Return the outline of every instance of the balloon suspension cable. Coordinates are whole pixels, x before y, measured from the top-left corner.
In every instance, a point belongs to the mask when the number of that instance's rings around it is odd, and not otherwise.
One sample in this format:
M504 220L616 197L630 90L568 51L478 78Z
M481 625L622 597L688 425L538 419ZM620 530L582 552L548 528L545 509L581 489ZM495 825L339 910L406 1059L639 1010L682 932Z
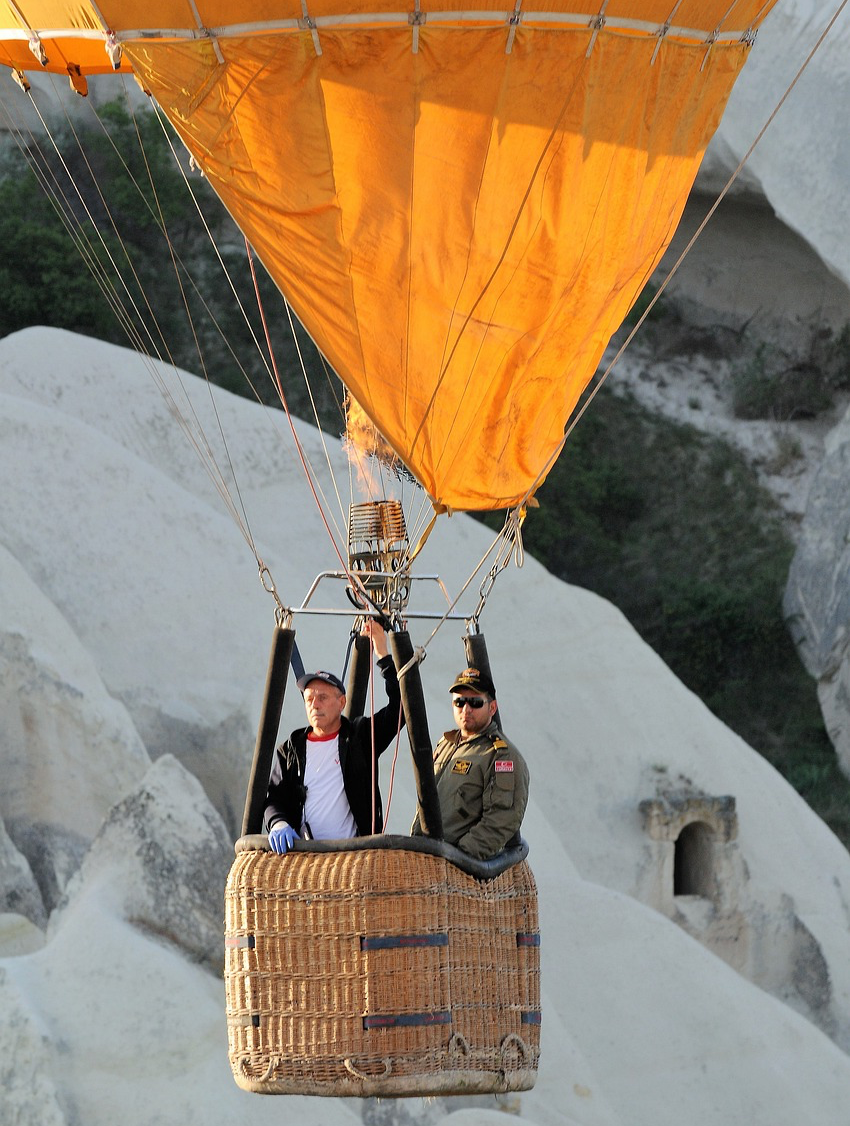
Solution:
M258 284L249 249L249 260L254 288L260 308L268 351L273 366L270 367L269 361L252 326L244 305L237 291L231 275L215 241L215 237L205 217L198 198L189 180L182 162L180 161L171 136L162 115L154 104L154 112L156 116L169 147L176 165L180 171L185 185L193 202L198 215L210 242L215 252L219 263L245 323L247 326L256 349L270 378L280 394L280 381L274 361L274 355L271 348L265 316L258 292ZM221 424L218 418L218 413L214 402L213 407L229 464L231 474L239 501L242 514L242 518L240 519L233 503L228 503L228 507L242 531L244 536L256 559L264 588L271 591L273 583L269 587L268 569L260 558L251 533L244 504L242 500L235 471L229 453ZM257 400L261 405L265 406L259 393L218 323L214 315L193 281L194 291L200 298L207 313L224 340L231 355L235 360ZM188 273L174 250L165 226L165 222L160 209L157 216L148 203L148 207L167 241L172 258L175 265L175 274L179 274L177 268L178 263L182 266L188 277ZM285 303L289 320L290 328L306 379L306 373L299 343L295 331L288 303ZM199 357L209 387L210 382L196 333L194 333ZM280 619L282 612L285 617L290 611L282 611L280 600L276 597L278 605L276 616ZM138 127L131 112L139 142L144 157L144 152ZM302 456L302 464L306 461L306 457L296 437L296 446ZM127 169L127 173L131 178L140 194L144 198L129 169ZM214 458L207 442L207 455L214 464ZM155 186L149 171L149 179L156 199ZM126 164L113 143L113 148L126 167ZM330 459L325 445L326 456L330 469ZM203 434L200 424L195 415L195 422ZM287 409L286 414L292 427L292 421ZM189 309L184 297L187 315L189 317ZM229 491L224 501L227 503L229 497ZM342 506L337 492L338 503ZM181 281L181 293L183 293L183 287ZM331 468L331 475L333 480L333 473ZM314 403L314 414L316 412ZM219 471L222 481L223 477ZM108 132L104 129L108 137ZM308 467L308 477L310 472ZM322 439L324 444L324 435Z
M176 149L165 118L158 106L152 101L152 108L192 201L240 314L269 379L273 380L272 373L265 353L234 282L230 271L219 249L214 235L204 214L198 198ZM190 278L195 295L201 302L206 313L222 339L231 358L235 362L258 404L266 406L259 391L220 324L194 280ZM190 168L195 168L203 177L203 172L190 155Z
M40 142L30 133L30 146L25 145L18 129L10 122L10 127L21 154L28 163L69 236L89 269L97 285L134 347L143 355L149 352L164 362L174 363L158 324L159 341L151 332L95 217L28 85L25 92L59 163L95 236L95 242L85 234L83 222L41 150ZM111 211L104 198L70 116L66 110L66 123L75 141L130 272L150 317L156 326L156 319ZM108 262L117 284L107 272L107 266L98 258L98 248ZM137 318L139 327L133 322L132 315Z
M214 415L238 501L238 508L192 403L161 329L157 326L159 338L177 380L193 421L192 427L169 389L151 366L152 374L169 408L198 454L200 460L257 561L261 565L219 414L202 348L187 298L182 274L188 279L195 294L259 402L261 397L206 300L177 251L169 233L135 111L124 84L126 108L135 133L155 206L149 200L100 117L95 112L94 117L142 202L165 240L202 371L207 384ZM175 149L172 137L156 104L150 99L152 110L166 140L173 159L217 257L218 261L254 341L259 356L265 362L263 353L190 181ZM151 319L156 325L156 317L122 239L72 122L66 112L67 122L91 176L102 205L110 221ZM139 333L127 315L115 309L131 340L142 355L146 352ZM163 356L147 331L155 355L162 360ZM134 308L135 303L124 283L124 288ZM137 317L142 321L139 310L135 309Z
M397 670L397 678L400 680L410 672L414 668L423 662L427 656L426 649L427 641L426 645L414 647L412 656L407 663Z
M731 175L668 273L608 365L598 378L580 407L570 420L558 445L527 491L520 504L526 504L559 457L568 439L601 387L620 360L651 311L693 248L698 239L746 165L771 124L830 33L837 20L850 0L842 0L830 19Z
M255 268L253 254L247 239L245 241L247 257L255 296L263 327L266 349L262 347L204 214L199 201L177 156L172 139L161 114L157 111L157 117L194 204L247 328L268 375L276 390L285 412L306 477L337 554L341 558L337 545L314 487L314 475L305 452L296 433L283 390L269 331ZM340 510L342 506L314 399L307 375L301 347L298 340L288 302L283 298L291 333L308 390ZM265 406L257 389L222 332L231 354L240 368L258 403ZM255 550L255 556L262 575L266 569ZM209 315L218 329L218 324L210 310Z
M168 231L165 217L135 115L130 112L157 211L150 209L166 241L187 319L208 392L208 396L238 503L238 510L232 498L224 476L218 466L211 446L207 440L203 427L187 394L176 364L172 365L199 432L204 441L210 462L214 465L224 490L226 504L242 533L261 571L264 567L257 550L229 447L222 423L207 365L187 296L180 269L181 262ZM200 214L198 202L179 161L177 161L193 202ZM204 220L204 225L215 249L215 243ZM135 185L135 180L124 162L123 164ZM136 185L142 196L141 189Z
M420 663L424 658L427 647L437 634L494 551L499 553L487 577L482 584L479 603L474 613L468 620L468 629L470 633L478 633L478 620L497 577L507 566L516 552L517 567L521 567L524 562L524 551L521 534L521 526L527 513L523 506L518 506L508 512L504 525L484 553L422 646L414 652L414 657L409 664Z
M263 303L260 295L251 247L245 239L246 251L255 295L264 331L266 350L262 347L225 262L219 250L197 198L179 161L165 123L158 114L163 131L166 136L173 155L180 168L200 219L206 231L264 367L281 401L291 429L293 425L283 393L269 334ZM310 397L317 426L320 432L328 466L337 496L337 501L341 511L342 506L325 441L307 374L300 344L298 340L288 302L283 298L290 330ZM265 406L260 394L231 347L231 354L239 366L258 403ZM309 462L296 436L295 441L303 465ZM311 470L306 470L309 481Z
M194 406L107 200L103 195L77 129L66 110L66 122L119 247L133 285L143 304L143 309L123 277L121 267L108 246L90 208L27 84L25 91L81 208L76 209L47 161L38 142L31 132L28 146L4 105L9 128L21 153L34 172L59 219L163 397L167 407L182 430L262 571L263 567L256 548L196 329L186 296L185 275L256 396L260 397L171 239L136 114L124 85L128 116L133 127L151 191L149 199L106 126L92 106L92 115L132 186L165 241L206 382L216 422L237 500L233 495ZM216 251L216 244L160 114L153 110L167 140L173 158ZM159 370L155 360L170 367L180 388L183 407ZM82 219L76 217L78 209L86 217L99 243L95 243L85 233ZM97 244L113 269L111 277L97 256ZM218 258L233 291L236 292L220 253ZM258 353L264 358L259 342L254 338ZM145 310L154 330L148 327Z
M479 589L479 602L473 614L468 620L468 632L474 634L479 632L479 621L499 574L506 569L512 557L516 556L516 564L519 569L524 565L524 549L521 529L525 516L525 509L515 508L508 513L502 534L503 546L501 553L494 562Z
M347 561L343 556L328 520L314 480L313 475L289 409L270 336L265 310L260 293L252 250L246 239L246 247L251 275L268 351L273 371L275 385L290 428L293 439L305 477L320 516L336 555L350 583L370 606L372 605L359 578L351 570Z
M232 498L226 481L187 394L175 362L107 201L101 190L74 123L66 110L66 122L121 250L133 282L157 331L158 341L151 332L114 256L108 248L101 231L45 119L30 93L30 100L43 128L112 269L120 289L108 278L91 242L86 236L63 189L43 158L43 168L16 135L19 149L34 171L58 216L134 347L156 383L170 411L184 431L209 477L253 553L257 557L246 513L240 497L241 514ZM146 169L156 208L150 203L97 113L92 114L115 152L132 184L166 242L187 315L191 319L178 266L188 272L176 253L169 235L136 119L129 111ZM149 353L173 369L194 420L194 429L185 416L158 371ZM219 431L229 461L229 454L219 420ZM131 314L135 315L142 330L134 323ZM230 470L239 493L231 463ZM198 353L203 367L203 358L198 345ZM191 325L197 346L197 335Z
M272 595L275 602L275 618L277 626L286 629L292 628L293 612L291 608L285 607L281 600L273 578L269 569L263 561L258 558L259 576L263 588Z
M107 245L93 216L71 173L61 151L53 138L44 118L30 93L29 97L47 135L51 139L55 153L69 180L111 266L114 277L122 287L122 292L115 291L115 282L110 282L109 277L101 277L104 268L98 269L97 257L91 249L87 253L84 232L80 231L76 236L69 225L73 218L74 210L58 183L51 193L48 180L49 168L41 170L39 176L53 201L53 205L77 245L105 296L125 330L131 342L145 363L165 400L170 411L184 431L231 516L239 528L257 563L264 588L275 594L277 606L276 615L279 619L289 614L276 594L266 566L260 558L251 530L235 471L216 403L212 397L212 385L186 297L186 288L181 271L189 280L206 313L221 336L256 398L263 406L261 396L227 338L174 246L169 234L137 120L131 105L128 105L128 113L136 135L152 193L152 202L147 197L102 120L95 113L95 119L121 164L131 184L165 240L180 291L182 304L189 321L202 371L211 397L212 408L228 466L230 485L218 464L216 456L200 422L164 336L156 324L156 318L141 281L136 272L108 204L99 188L79 137L70 118L68 124L97 191L100 202L115 234L134 285L141 295L148 316L157 328L156 338L146 326L147 320L123 277L121 268ZM218 249L214 235L203 213L198 197L189 180L183 161L179 158L172 137L158 108L152 102L152 108L197 213L215 252L228 284L251 335L254 345L271 379L281 394L280 380L276 370L272 371L261 344L252 326L229 271ZM182 399L179 403L150 358L151 354L171 367L180 386ZM296 436L296 445L312 488L313 484L306 456ZM300 350L290 315L290 327L300 356ZM363 601L364 606L375 608L367 596ZM257 288L256 274L251 263L255 292ZM355 576L349 576L353 587L359 587ZM264 314L263 321L268 345L269 335ZM18 144L26 156L23 142L19 140ZM347 570L345 560L340 556L341 565ZM287 416L292 428L292 420L287 409ZM319 503L320 510L324 520L324 511ZM336 545L333 535L329 530L332 541ZM337 491L338 504L342 505Z
M292 309L286 297L282 295L291 335L296 351L305 385L309 396L315 422L320 438L327 466L336 496L341 518L344 518L344 508L333 469L324 431L310 381L308 377L306 365L301 347L295 328ZM276 370L275 370L275 386L279 390ZM251 252L246 239L246 245L250 258Z

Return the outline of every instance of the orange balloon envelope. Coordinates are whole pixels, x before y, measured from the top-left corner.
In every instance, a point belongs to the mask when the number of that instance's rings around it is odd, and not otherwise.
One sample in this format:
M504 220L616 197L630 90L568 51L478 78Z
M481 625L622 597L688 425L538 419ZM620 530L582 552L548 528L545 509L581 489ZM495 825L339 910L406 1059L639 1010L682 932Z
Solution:
M560 448L566 423L606 346L658 263L675 229L702 156L760 24L776 0L552 0L506 7L483 0L472 10L455 11L443 0L413 0L407 8L386 7L386 0L123 0L94 3L51 0L0 0L0 60L18 71L43 65L72 75L130 68L157 100L297 314L364 410L436 502L457 509L493 509L516 505L538 486Z

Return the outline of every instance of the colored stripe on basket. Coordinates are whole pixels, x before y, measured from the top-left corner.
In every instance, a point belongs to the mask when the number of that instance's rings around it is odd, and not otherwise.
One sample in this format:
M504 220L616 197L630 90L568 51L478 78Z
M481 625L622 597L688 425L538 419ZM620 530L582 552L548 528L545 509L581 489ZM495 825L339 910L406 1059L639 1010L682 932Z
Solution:
M540 947L540 937L539 933L525 932L519 932L516 937L516 942L518 947Z
M443 933L394 935L388 936L361 936L360 942L362 951L400 948L435 947L448 945L448 933Z
M535 1011L528 1011L521 1013L521 1023L531 1025L541 1025L541 1010Z
M243 936L225 936L225 948L243 948L254 949L256 945L255 935L245 935Z
M447 1024L451 1023L451 1015L449 1011L435 1011L437 1012L393 1014L367 1016L363 1018L363 1030L378 1028Z
M244 1013L233 1016L227 1018L228 1025L236 1027L259 1027L260 1023L260 1018L259 1014L254 1014Z

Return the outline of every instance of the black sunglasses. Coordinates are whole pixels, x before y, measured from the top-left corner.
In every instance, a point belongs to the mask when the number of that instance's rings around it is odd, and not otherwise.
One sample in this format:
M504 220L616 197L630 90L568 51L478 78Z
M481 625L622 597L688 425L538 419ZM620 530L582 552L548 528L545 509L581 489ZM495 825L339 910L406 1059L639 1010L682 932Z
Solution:
M454 707L460 710L467 706L475 710L482 708L488 702L485 698L469 696L455 696L452 701Z

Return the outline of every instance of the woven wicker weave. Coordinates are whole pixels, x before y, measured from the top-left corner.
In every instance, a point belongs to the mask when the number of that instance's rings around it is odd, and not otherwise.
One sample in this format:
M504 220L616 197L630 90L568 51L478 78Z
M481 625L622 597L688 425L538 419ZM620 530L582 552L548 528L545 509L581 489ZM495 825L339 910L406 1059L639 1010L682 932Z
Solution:
M340 1096L396 1096L528 1090L535 1082L539 1050L539 937L535 883L529 867L523 860L492 880L476 880L441 856L424 854L409 847L323 852L293 851L284 858L258 849L239 852L229 875L226 896L226 990L230 1061L238 1086L254 1092Z

